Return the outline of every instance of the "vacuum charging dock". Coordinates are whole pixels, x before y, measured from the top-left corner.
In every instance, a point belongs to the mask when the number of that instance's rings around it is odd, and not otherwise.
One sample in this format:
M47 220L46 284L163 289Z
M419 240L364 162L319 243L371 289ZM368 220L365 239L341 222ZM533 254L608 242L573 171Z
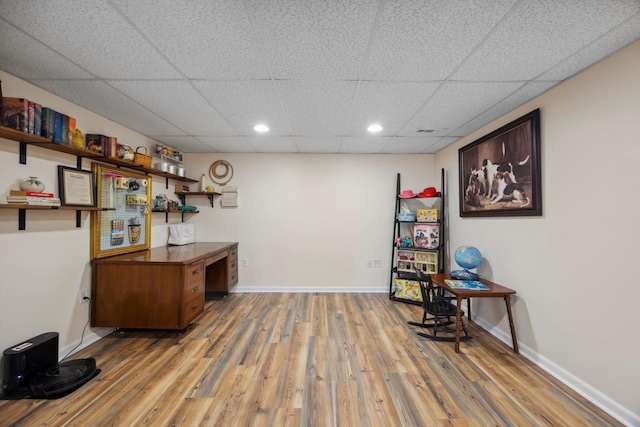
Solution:
M27 398L54 398L63 396L78 388L100 373L96 366L95 358L73 360L58 363L58 350L59 334L55 332L47 332L4 350L3 354L4 362L3 380L2 387L3 392L0 398L7 400Z

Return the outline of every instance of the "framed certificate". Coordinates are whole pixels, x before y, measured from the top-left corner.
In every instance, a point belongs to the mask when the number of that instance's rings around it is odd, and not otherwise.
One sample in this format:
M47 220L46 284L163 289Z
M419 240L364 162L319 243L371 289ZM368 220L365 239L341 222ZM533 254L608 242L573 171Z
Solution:
M81 169L73 168L60 165L58 167L59 195L62 206L96 207L96 194L95 177L94 172Z

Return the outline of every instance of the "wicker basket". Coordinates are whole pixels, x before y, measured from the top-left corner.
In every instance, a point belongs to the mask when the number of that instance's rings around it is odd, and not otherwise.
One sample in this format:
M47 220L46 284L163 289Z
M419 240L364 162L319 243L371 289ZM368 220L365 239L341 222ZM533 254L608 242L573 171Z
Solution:
M147 155L148 151L146 146L138 146L135 153L134 154L134 163L138 164L144 167L151 167L152 157ZM144 154L139 153L139 151L142 147L144 150Z

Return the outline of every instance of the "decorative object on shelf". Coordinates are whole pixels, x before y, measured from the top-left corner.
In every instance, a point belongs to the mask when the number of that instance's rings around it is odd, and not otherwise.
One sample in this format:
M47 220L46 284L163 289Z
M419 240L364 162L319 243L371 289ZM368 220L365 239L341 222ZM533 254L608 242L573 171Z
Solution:
M471 272L468 270L477 268L482 263L482 254L478 249L472 246L460 246L455 252L454 258L457 264L463 268L463 270L455 270L451 272L451 276L456 279L467 280L477 280L479 276L477 273Z
M148 151L147 147L145 146L138 146L134 154L134 163L135 163L147 168L151 167L152 157L147 155ZM143 149L144 151L142 154L139 149Z
M202 192L206 192L207 182L206 177L207 176L203 173L200 179L200 186L199 191Z
M129 239L130 243L136 243L140 240L141 232L141 225L137 217L134 217L129 219L128 231L129 233Z
M410 213L404 213L400 212L402 213L398 213L397 217L398 221L405 222L412 222L416 221L416 214Z
M404 190L397 196L400 198L414 198L418 195L411 190Z
M96 194L95 177L94 172L81 169L73 168L60 165L58 167L59 195L62 206L78 206L97 207Z
M184 206L179 206L178 209L185 211L196 211L197 209L197 207L196 206L186 205L182 205Z
M461 217L524 216L542 216L542 209L540 149L540 110L536 109L458 150L459 164L459 205Z
M437 222L439 217L439 209L435 208L430 209L420 209L416 210L416 222Z
M207 186L206 188L206 192L211 193L215 192L214 191L214 187L212 186Z
M422 190L422 192L418 193L417 197L420 198L426 198L435 197L439 196L439 192L436 191L435 187L428 187Z
M213 162L209 169L209 176L214 183L220 186L225 186L232 179L234 171L232 165L228 161L224 160L218 160Z
M401 236L397 236L396 238L396 242L395 242L397 247L401 247L406 248L413 247L413 244L411 236L404 234Z
M23 180L20 185L20 189L23 191L34 192L44 192L45 188L45 184L38 180L37 177L32 176L28 178L30 179Z
M157 195L154 200L153 203L152 209L156 211L164 211L168 210L168 200L166 195L162 194L163 195Z
M125 144L118 144L117 154L117 158L121 160L129 161L133 161L135 156L135 153L133 149L129 146Z
M77 129L75 129L73 136L73 140L72 145L79 148L85 148L85 138L81 130Z
M414 247L420 248L431 249L437 249L439 245L439 224L415 224L414 227Z
M237 186L230 186L223 188L222 192L221 207L237 207Z

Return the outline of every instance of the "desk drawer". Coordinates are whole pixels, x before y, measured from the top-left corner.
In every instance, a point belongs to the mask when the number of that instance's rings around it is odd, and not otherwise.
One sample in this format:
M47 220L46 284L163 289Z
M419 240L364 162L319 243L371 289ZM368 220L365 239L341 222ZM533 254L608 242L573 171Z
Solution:
M204 283L205 271L204 266L204 262L201 260L190 264L186 267L185 278L185 284L188 288L188 285L194 283Z
M197 296L190 300L186 300L182 308L181 325L185 327L204 311L204 305L205 301L204 297L204 293L200 294L202 295Z

